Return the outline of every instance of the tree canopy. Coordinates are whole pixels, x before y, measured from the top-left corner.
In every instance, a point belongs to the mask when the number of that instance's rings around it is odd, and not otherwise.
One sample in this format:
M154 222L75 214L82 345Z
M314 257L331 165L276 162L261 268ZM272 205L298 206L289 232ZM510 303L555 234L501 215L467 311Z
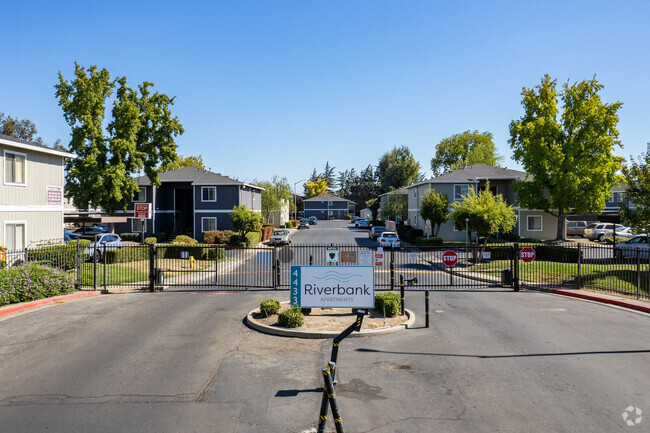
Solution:
M248 232L256 232L261 229L263 222L263 218L259 213L249 209L243 204L232 207L234 208L231 214L233 227L235 230L239 231L240 240L244 238Z
M176 159L169 164L168 166L163 168L162 170L167 171L179 169L189 167L196 167L204 169L205 168L201 154L197 157L198 156L191 156L183 157L182 155L178 155Z
M98 70L96 66L90 66L87 70L75 62L75 80L68 82L59 71L59 83L55 86L57 97L65 119L72 129L72 138L68 147L78 158L66 160L66 195L71 198L76 206L83 208L100 206L107 214L126 209L134 194L139 188L133 177L143 170L153 185L160 185L156 167L166 167L177 159L175 137L183 132L183 128L177 118L172 116L171 109L174 99L163 93L151 93L150 88L153 84L145 81L135 90L127 86L126 77L112 79L106 69ZM116 89L109 125L105 131L103 125L106 114L106 103Z
M293 206L291 187L285 177L281 177L274 175L271 181L252 182L255 184L266 189L261 194L261 207L265 222L269 223L271 214L280 212L284 201L288 203L290 210Z
M410 184L416 181L419 176L420 164L415 159L407 146L395 147L395 148L389 152L385 153L381 158L377 168L377 176L379 181L381 192L387 192Z
M479 163L496 166L501 162L502 158L497 152L493 139L493 135L489 132L483 132L467 130L461 133L455 134L440 141L436 146L436 155L431 161L431 166L434 176L450 171L464 168L470 165Z
M381 216L386 219L391 218L396 222L399 218L404 219L408 217L408 197L407 195L396 190L388 193L386 202L381 208Z
M562 92L558 93L555 81L545 74L540 84L531 89L526 88L522 90L524 114L520 119L510 123L510 146L514 153L514 157L532 177L514 184L521 207L542 210L558 217L557 240L564 237L564 217L570 213L599 213L604 209L605 201L611 194L611 189L621 178L616 174L621 167L622 158L614 156L614 147L621 146L616 128L618 121L617 111L623 106L620 102L602 103L599 92L603 87L595 78L571 84L565 83ZM562 114L558 106L558 99L562 100Z
M339 172L338 184L339 184L338 196L352 201L356 203L357 209L360 209L366 206L366 202L372 198L376 197L380 192L375 168L370 164L364 169L358 172L354 169L348 170L344 172Z
M325 179L320 178L315 181L308 181L305 185L306 194L307 198L316 197L326 193L328 190L328 186Z
M625 197L629 202L622 202L620 206L620 211L623 221L637 232L642 233L650 233L650 144L648 150L641 157L638 162L632 158L630 164L623 167L622 173L627 187L625 193Z
M432 189L428 189L422 196L420 208L420 216L425 220L429 220L434 228L433 232L434 236L438 236L441 225L449 220L450 215L449 202L447 196Z
M0 133L5 135L32 142L39 140L34 138L37 131L34 123L27 119L17 119L0 112Z

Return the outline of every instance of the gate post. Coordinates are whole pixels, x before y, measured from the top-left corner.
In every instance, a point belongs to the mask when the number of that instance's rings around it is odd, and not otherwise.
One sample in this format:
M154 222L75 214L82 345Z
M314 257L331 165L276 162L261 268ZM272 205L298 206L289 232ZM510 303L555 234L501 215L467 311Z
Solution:
M519 292L520 288L519 287L519 243L515 241L514 248L514 275L513 280L514 290L515 292Z
M577 267L577 287L579 290L582 286L581 268L582 254L581 249L581 245L582 244L578 243L577 250L578 250Z
M154 245L150 243L149 248L149 291L154 293L155 287L155 254Z
M390 290L392 291L394 290L395 274L394 258L393 253L394 253L391 249L390 273Z

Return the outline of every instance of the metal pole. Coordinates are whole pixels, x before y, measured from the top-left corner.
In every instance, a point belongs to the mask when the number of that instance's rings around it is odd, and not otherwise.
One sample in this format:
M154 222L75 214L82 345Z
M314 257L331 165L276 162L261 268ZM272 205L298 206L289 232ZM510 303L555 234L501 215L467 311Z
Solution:
M430 299L428 290L426 290L425 293L425 316L426 328L429 328L429 299Z
M392 250L391 253L390 272L390 290L392 291L394 290L395 274L394 263L392 254Z
M320 410L319 418L317 428L317 433L324 433L326 425L328 409L328 401L329 403L328 397L327 390L325 386L323 386L323 391ZM334 377L335 372L332 370L331 365L334 364L330 362L328 365L330 370L330 374Z
M155 254L154 245L149 245L149 273L150 277L149 286L149 290L150 292L154 292L155 288L155 277L156 279L155 264L154 260Z
M405 301L404 286L404 281L403 276L404 275L400 274L400 287L401 307L401 315L403 316L405 313L405 304L404 306Z
M322 369L324 379L325 387L328 397L336 430L337 433L344 433L344 430L342 426L340 412L336 401L334 388L333 379L330 373L329 369L331 368L327 367Z
M579 242L577 248L578 253L577 264L577 287L578 289L582 287L581 267L582 255L581 249L581 245Z
M641 274L641 266L640 253L640 249L638 246L636 249L636 254L637 270L636 275L637 273L636 295L636 299L639 299L640 297Z
M80 251L79 238L77 238L76 241L76 254L77 254L76 259L77 277L76 284L78 291L81 287L81 255Z
M93 263L93 290L96 291L97 289L97 264L96 255L97 247L97 243L95 242L93 249L93 255L92 259Z
M313 266L313 254L310 254L309 259L309 266Z
M281 283L280 260L278 259L276 259L276 276L277 280L276 289L278 285L279 287Z
M514 285L514 291L518 293L520 289L519 284L519 253L520 255L519 248L519 244L516 242L514 245L514 251L515 255L514 260L514 275L513 279Z

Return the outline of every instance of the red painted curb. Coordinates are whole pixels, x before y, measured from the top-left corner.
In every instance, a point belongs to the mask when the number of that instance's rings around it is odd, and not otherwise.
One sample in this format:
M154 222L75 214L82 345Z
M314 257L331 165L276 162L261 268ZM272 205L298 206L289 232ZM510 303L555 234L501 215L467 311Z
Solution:
M553 290L552 293L557 294L579 298L599 302L606 303L647 313L650 313L650 307L646 307L644 306L617 300L603 298L596 296L586 295L581 293L577 293L563 290Z
M0 310L0 317L6 315L21 311L32 308L53 303L60 302L72 299L89 296L96 295L100 292L92 292L78 292L74 294L68 295L64 295L46 299L23 303L19 305L12 307L7 308Z

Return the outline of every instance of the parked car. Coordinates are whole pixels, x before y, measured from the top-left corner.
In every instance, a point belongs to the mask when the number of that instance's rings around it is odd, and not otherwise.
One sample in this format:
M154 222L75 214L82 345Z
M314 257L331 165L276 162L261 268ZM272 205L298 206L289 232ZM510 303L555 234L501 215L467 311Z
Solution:
M616 234L617 237L626 237L630 238L634 236L635 235L630 227L625 227L624 229L620 230L616 230L615 234Z
M270 238L269 243L275 245L287 244L287 245L291 243L290 234L289 230L279 229L281 230L274 230Z
M582 236L586 227L588 225L586 221L568 221L566 227L566 235L577 236Z
M317 223L317 218L314 216L310 216L308 220L310 225L316 225Z
M64 231L63 238L65 243L67 243L71 241L71 240L78 239L78 235L66 229L64 229Z
M88 226L77 229L73 233L81 237L83 236L90 237L100 234L106 233L106 232L103 228L92 226Z
M591 229L591 224L585 228L583 236L591 240L597 240L600 242L607 236L612 236L615 229L617 231L624 229L625 227L621 225L617 224L609 223L597 223Z
M368 219L360 218L355 221L355 227L359 227L359 226L361 223L361 221L365 221L369 223Z
M370 222L364 219L359 219L355 225L355 227L368 229L369 227L370 229Z
M353 223L353 224L362 217L357 216L353 216L351 219L351 223Z
M124 246L120 235L109 233L104 233L96 237L96 240L91 243L89 247L84 250L89 259L98 262L102 260L105 252L108 250L120 249Z
M649 253L648 234L643 234L634 236L625 242L620 243L615 245L615 256L618 258L637 258L637 250L638 250L640 258L645 259L649 258Z
M378 241L378 245L382 247L395 248L400 248L400 240L396 232L384 231L379 237Z
M298 224L298 230L302 228L306 228L309 229L309 220L305 218L304 218L300 220Z
M368 235L370 239L377 239L383 232L387 231L386 227L382 226L373 226L369 231Z

